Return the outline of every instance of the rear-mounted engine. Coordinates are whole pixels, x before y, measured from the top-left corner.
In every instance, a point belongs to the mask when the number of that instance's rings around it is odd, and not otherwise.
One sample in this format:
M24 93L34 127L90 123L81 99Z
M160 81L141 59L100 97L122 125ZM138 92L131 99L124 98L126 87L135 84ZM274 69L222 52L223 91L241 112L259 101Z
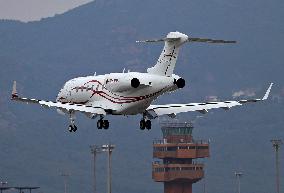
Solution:
M177 85L178 88L183 88L185 85L185 80L182 78L177 79L179 80L174 79L174 84Z

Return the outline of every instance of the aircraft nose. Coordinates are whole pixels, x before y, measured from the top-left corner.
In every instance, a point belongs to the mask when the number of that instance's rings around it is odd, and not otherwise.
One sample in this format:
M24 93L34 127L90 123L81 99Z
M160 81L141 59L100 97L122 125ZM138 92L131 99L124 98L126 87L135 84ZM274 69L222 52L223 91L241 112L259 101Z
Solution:
M61 89L58 94L57 97L57 101L62 101L64 98L63 94L62 89Z
M67 97L66 93L67 93L66 83L60 90L58 94L57 99L59 101L63 101L67 99L66 97Z

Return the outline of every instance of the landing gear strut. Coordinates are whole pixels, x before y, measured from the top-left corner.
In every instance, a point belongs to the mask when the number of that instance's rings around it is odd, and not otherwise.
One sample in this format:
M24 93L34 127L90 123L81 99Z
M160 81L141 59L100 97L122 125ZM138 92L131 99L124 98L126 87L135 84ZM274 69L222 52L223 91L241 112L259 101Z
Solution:
M109 127L109 121L108 120L104 120L102 116L97 122L97 128L100 129L105 128L103 129L108 129Z
M70 132L76 132L77 130L77 126L75 124L75 117L74 112L71 111L70 114L70 120L71 124L69 125L68 130Z

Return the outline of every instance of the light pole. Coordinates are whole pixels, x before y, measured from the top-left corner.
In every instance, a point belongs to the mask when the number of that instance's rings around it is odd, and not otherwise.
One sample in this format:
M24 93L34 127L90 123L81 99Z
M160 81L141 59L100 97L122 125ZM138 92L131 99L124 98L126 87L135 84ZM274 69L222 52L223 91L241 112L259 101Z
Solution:
M91 145L90 148L91 148L91 152L93 155L93 169L94 175L93 173L94 177L93 182L94 193L96 193L96 159L97 153L101 153L102 152L102 148L96 145Z
M108 177L107 181L108 181L107 185L108 193L111 193L112 189L111 188L111 156L113 149L114 151L115 145L109 144L105 144L107 145L102 145L102 151L108 152Z
M243 173L241 172L235 172L235 175L237 179L237 193L240 193L240 187L241 189L240 184L240 178L242 177Z
M70 173L66 173L62 172L61 174L60 172L60 177L61 175L64 179L64 193L67 193L67 182L68 178L70 175Z
M204 182L203 187L203 193L206 193L206 176L204 176L203 180L204 180L203 184Z
M276 166L276 189L277 193L280 193L280 177L279 162L279 149L281 144L283 144L282 140L278 139L275 139L271 140L273 147L275 150L275 154L276 160L275 158Z
M203 193L206 193L206 179L205 166L203 166L204 173L203 184Z

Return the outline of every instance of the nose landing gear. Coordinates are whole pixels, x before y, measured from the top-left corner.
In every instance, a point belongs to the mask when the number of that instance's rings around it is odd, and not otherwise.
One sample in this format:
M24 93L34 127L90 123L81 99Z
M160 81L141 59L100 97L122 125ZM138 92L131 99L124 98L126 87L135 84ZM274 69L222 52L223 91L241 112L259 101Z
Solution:
M69 111L70 126L69 124L68 129L68 131L71 132L76 132L77 130L77 126L75 124L75 112L73 111ZM108 129L110 125L109 121L104 119L104 116L101 115L99 120L97 122L97 127L98 129L102 129L103 128L107 130Z
M70 132L76 132L77 130L77 126L75 124L75 117L74 112L71 111L69 114L70 114L70 120L71 124L69 125L68 130Z
M68 130L70 132L76 132L77 130L77 126L75 125L69 125Z

